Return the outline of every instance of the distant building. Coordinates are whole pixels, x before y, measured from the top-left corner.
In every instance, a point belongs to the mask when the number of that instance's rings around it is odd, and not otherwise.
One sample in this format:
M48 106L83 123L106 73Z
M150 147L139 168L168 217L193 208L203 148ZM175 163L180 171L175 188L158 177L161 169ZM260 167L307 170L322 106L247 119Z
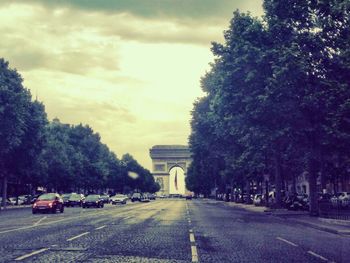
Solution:
M152 173L156 182L158 182L161 188L158 194L168 195L171 194L171 184L174 184L177 179L173 180L170 180L171 169L178 167L182 169L184 174L183 182L176 182L180 184L184 184L184 178L186 177L188 167L192 161L191 154L188 146L182 145L154 145L150 150L150 156L152 160ZM189 192L185 187L184 194Z

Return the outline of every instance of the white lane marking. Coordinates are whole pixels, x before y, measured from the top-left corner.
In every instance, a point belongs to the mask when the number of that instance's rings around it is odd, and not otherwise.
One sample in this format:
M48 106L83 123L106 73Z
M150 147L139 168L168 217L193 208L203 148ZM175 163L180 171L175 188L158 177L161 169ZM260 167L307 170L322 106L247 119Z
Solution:
M280 237L277 237L275 238L286 243L295 247L298 247L298 245L292 242L287 240Z
M50 246L52 247L57 247L59 245L55 244L53 245Z
M95 230L99 230L105 228L107 226L105 225L102 226L97 228L95 228Z
M15 261L19 261L27 258L32 256L46 251L50 249L48 248L42 248L44 249L40 249L38 250L24 255L16 258L15 260L14 258Z
M193 262L198 262L198 255L196 246L192 245L194 246L191 246L192 261Z
M195 238L193 233L190 233L190 242L195 242Z
M188 220L189 225L191 222L191 220Z
M324 257L320 255L319 255L316 253L312 251L308 251L309 254L314 256L324 261L328 261L329 260Z
M32 225L36 226L42 221L48 217L46 216L40 219Z
M188 230L190 231L188 232L193 233L193 230L191 229Z
M71 241L85 235L89 234L91 232L85 232L81 234L68 239L67 240L67 241Z

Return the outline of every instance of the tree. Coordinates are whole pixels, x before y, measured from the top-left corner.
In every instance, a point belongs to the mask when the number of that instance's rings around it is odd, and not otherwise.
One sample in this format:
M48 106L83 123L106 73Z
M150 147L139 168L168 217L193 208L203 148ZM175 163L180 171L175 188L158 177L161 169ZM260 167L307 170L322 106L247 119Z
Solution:
M0 177L2 180L3 187L2 192L3 207L6 207L7 187L7 180L10 174L8 159L7 156L12 154L22 142L28 126L27 120L31 105L31 97L29 91L23 87L21 76L16 72L18 71L9 68L9 63L1 58L0 61Z

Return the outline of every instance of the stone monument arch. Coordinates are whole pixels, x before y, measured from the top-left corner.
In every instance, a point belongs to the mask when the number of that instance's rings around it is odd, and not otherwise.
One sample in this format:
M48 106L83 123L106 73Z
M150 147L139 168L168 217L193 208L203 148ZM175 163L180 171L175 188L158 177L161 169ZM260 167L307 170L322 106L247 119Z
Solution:
M178 167L182 169L184 173L184 177L186 177L188 167L192 160L190 151L188 146L180 145L154 145L150 150L150 156L152 160L152 173L156 182L158 182L161 188L158 194L170 195L170 172L173 168ZM185 193L189 193L189 192L185 187Z

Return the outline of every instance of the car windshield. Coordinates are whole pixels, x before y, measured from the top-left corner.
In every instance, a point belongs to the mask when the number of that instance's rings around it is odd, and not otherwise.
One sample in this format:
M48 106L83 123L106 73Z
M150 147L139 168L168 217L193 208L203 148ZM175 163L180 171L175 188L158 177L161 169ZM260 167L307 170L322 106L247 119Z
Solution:
M91 195L87 196L85 200L88 201L95 201L99 199L101 197L98 195Z
M120 198L124 198L126 196L122 195L116 195L113 197Z
M56 196L55 194L44 194L40 196L39 196L38 200L45 201L47 201L54 200Z

